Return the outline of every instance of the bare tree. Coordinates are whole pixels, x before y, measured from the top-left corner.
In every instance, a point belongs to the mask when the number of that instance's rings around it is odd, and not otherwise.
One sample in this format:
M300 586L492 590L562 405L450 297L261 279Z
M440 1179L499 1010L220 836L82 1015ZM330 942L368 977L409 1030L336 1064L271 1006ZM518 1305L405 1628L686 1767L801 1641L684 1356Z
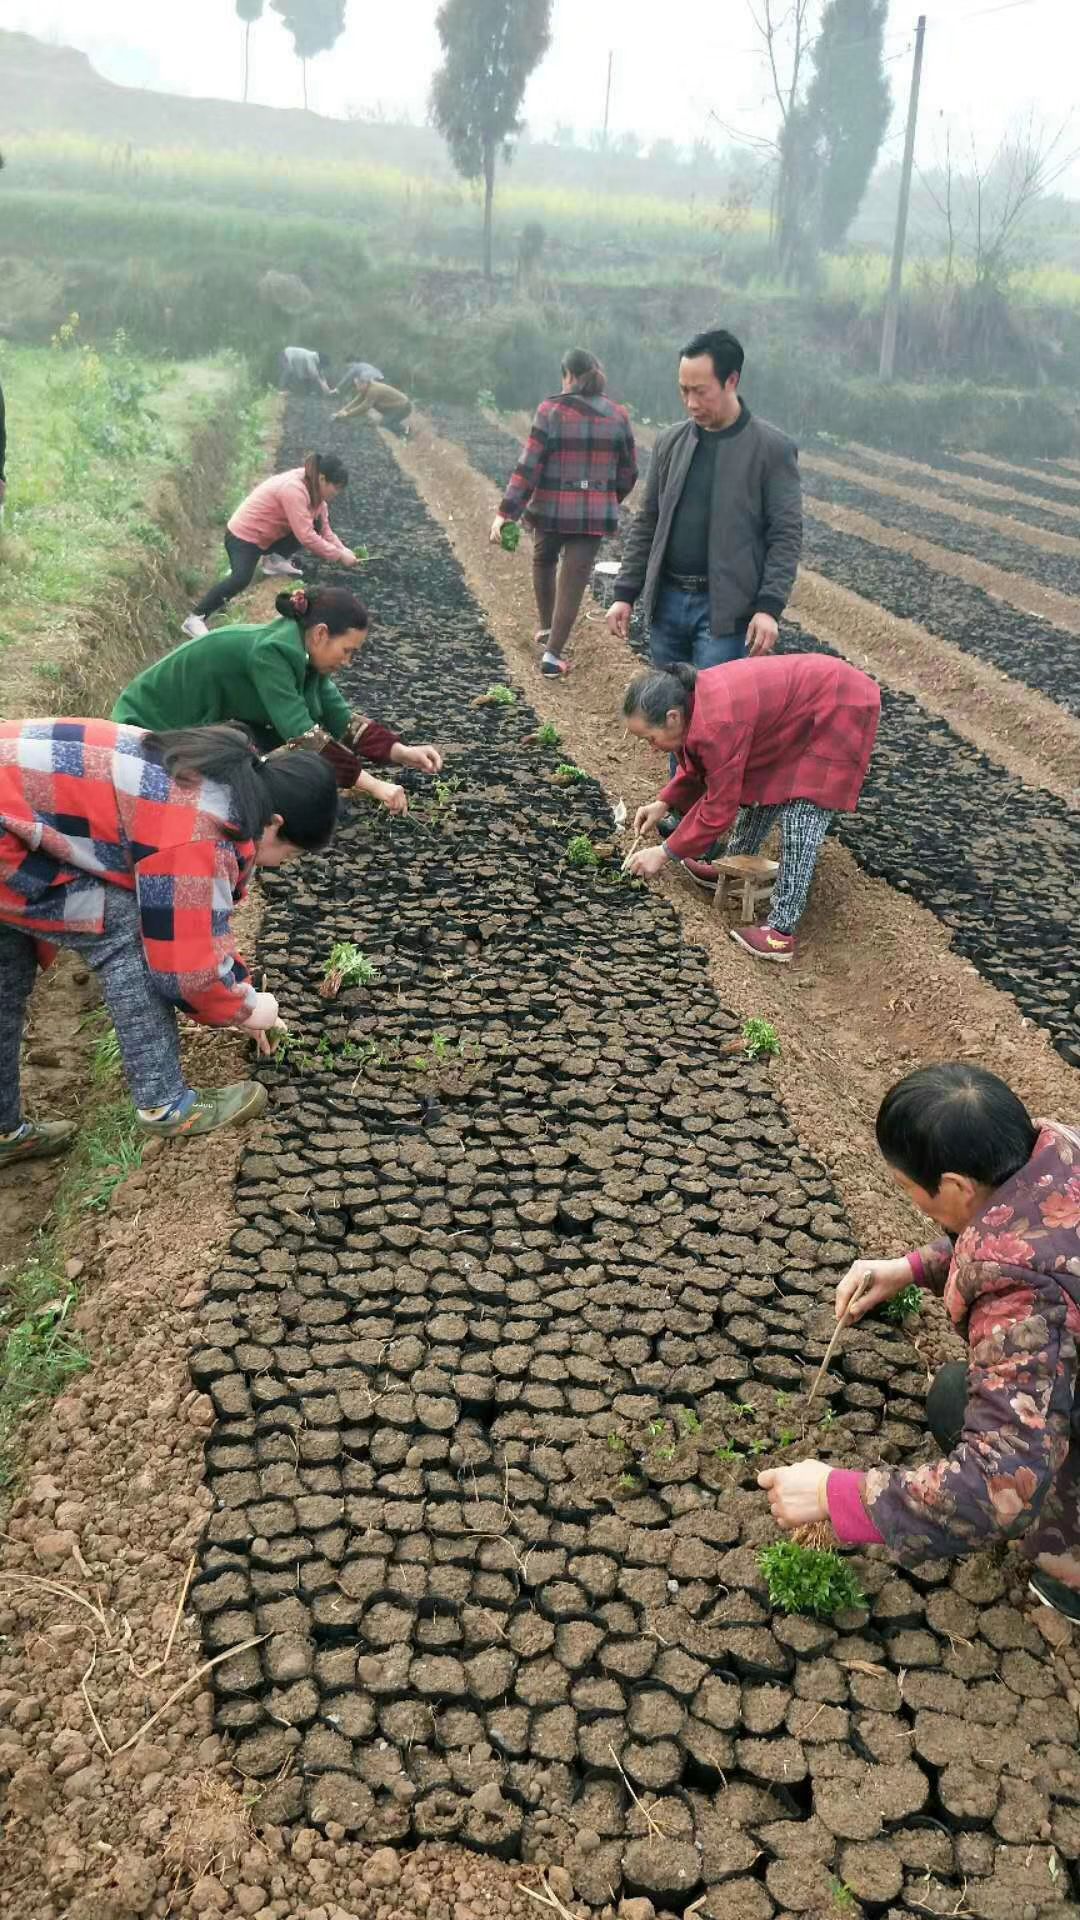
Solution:
M799 167L798 112L807 54L811 43L810 29L814 0L756 0L748 0L749 15L761 42L768 73L770 91L780 115L775 135L748 134L714 113L710 116L728 138L751 149L771 172L770 221L771 244L779 262L783 264L785 237L791 230L794 211L799 201Z

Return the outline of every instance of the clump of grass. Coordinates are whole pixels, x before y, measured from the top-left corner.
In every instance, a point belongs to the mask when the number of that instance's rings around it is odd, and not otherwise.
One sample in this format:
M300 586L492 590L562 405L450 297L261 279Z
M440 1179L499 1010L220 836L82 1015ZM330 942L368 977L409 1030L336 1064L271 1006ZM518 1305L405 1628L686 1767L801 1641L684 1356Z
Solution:
M586 776L582 769L571 763L562 762L556 766L554 778L566 785L575 784L584 780Z
M378 971L374 964L353 942L343 941L333 945L324 969L324 980L320 990L324 998L333 998L345 987L368 985L378 978Z
M550 721L545 721L538 728L532 738L532 742L537 745L557 750L561 743L561 736L556 724Z
M780 1053L780 1040L776 1029L770 1021L749 1017L743 1024L742 1037L746 1053L752 1059L776 1056Z
M122 1072L122 1062L118 1038L114 1028L110 1026L95 1042L91 1058L91 1078L96 1086L106 1086L115 1081Z
M600 866L600 856L587 835L576 835L568 842L565 852L566 863L573 868L582 870L595 869Z
M781 1541L763 1550L759 1556L759 1566L767 1582L771 1604L785 1613L807 1614L820 1618L830 1618L838 1612L864 1606L865 1597L854 1575L842 1557L834 1552L801 1546L793 1541Z
M59 1394L70 1379L87 1369L89 1359L79 1335L70 1328L69 1317L79 1297L76 1285L65 1277L55 1242L45 1238L23 1268L7 1280L0 1324L4 1339L0 1353L0 1485L6 1485L13 1476L8 1447L17 1422L36 1401Z
M502 683L496 683L489 686L483 697L485 703L502 706L511 706L516 704L517 696L512 688Z
M916 1285L912 1284L905 1287L890 1300L884 1303L880 1310L882 1318L894 1324L902 1324L906 1319L919 1316L922 1305L922 1290Z

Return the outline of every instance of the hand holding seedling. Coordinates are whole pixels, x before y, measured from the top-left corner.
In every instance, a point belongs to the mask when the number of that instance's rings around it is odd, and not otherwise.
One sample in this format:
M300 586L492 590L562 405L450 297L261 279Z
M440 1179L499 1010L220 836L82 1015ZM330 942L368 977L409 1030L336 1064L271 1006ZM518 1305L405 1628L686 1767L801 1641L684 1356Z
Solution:
M426 744L407 746L399 742L391 749L390 758L394 764L427 774L437 774L442 770L443 762L442 756L438 749L432 745Z
M255 1037L257 1054L264 1057L272 1057L276 1051L279 1039L288 1034L288 1029L284 1022L279 1018L270 1029L256 1032Z
M757 1477L757 1484L767 1491L770 1507L774 1520L783 1528L792 1529L829 1519L829 1513L826 1490L830 1467L818 1460L806 1460L788 1466L763 1470Z
M405 815L408 811L408 798L404 789L394 782L374 781L372 784L371 795L393 815Z
M913 1274L907 1259L902 1257L894 1260L876 1261L862 1259L855 1261L837 1287L835 1306L836 1318L840 1322L846 1317L852 1324L892 1299L913 1281Z
M625 640L629 638L632 609L631 603L616 600L608 611L606 621L609 630L613 636Z
M641 848L629 855L623 864L623 871L635 877L647 878L657 876L667 862L667 855L664 845L655 847Z
M648 832L656 827L665 816L667 809L664 802L658 800L639 807L634 817L633 830L636 837L642 837Z

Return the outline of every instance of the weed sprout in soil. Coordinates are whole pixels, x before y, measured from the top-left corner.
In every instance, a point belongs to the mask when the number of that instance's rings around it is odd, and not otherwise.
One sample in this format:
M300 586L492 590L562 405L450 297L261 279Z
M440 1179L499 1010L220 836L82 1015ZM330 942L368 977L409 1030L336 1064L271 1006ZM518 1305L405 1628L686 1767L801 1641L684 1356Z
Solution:
M835 1552L801 1546L793 1541L781 1541L763 1550L759 1556L759 1564L768 1584L770 1603L785 1613L809 1614L821 1618L830 1618L838 1612L865 1606L865 1597L855 1577L841 1556Z
M893 1324L902 1324L906 1319L916 1317L920 1314L922 1305L922 1290L916 1285L912 1284L905 1287L890 1300L884 1303L880 1310L882 1317Z

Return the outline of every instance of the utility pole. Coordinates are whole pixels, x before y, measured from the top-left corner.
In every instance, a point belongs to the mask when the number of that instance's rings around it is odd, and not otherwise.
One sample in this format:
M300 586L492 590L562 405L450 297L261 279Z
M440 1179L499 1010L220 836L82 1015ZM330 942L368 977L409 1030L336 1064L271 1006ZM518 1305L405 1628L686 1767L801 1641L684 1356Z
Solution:
M603 129L603 149L606 153L608 146L610 111L612 89L614 54L613 50L609 51Z
M879 370L879 378L885 383L894 378L897 334L901 296L902 278L908 217L926 21L926 16L920 15L918 19L902 168L899 202L889 285L885 306Z

